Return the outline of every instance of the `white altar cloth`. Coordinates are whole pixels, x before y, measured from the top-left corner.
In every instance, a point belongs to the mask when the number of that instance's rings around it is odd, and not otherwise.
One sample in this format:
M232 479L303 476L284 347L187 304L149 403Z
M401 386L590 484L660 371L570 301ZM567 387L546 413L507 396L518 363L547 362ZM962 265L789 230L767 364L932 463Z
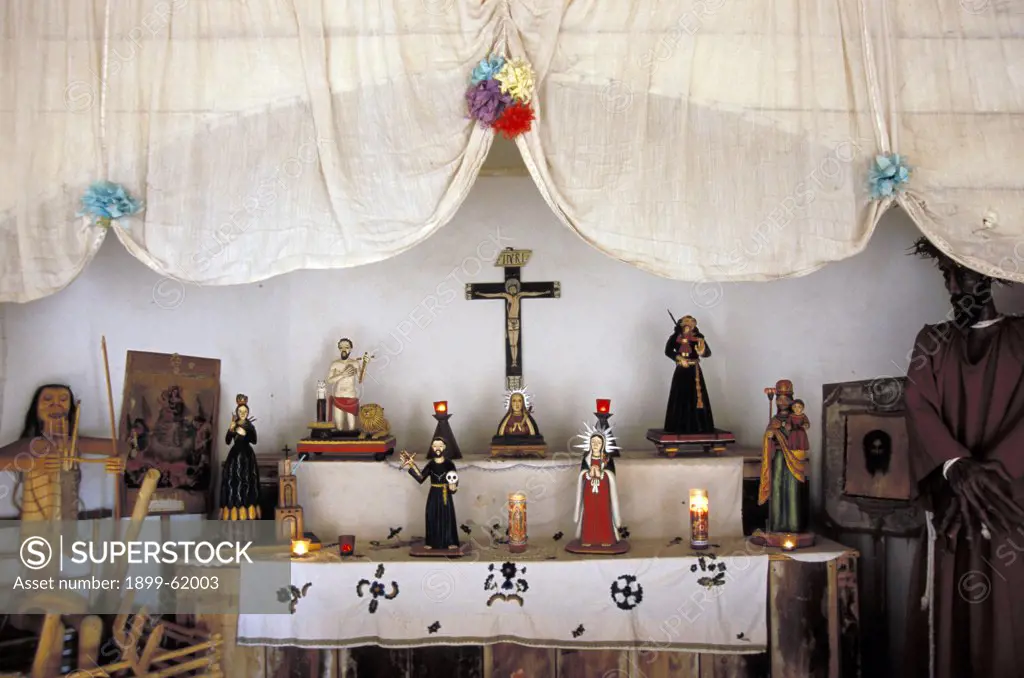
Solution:
M296 601L294 614L239 615L238 644L330 648L378 645L389 648L510 642L541 647L608 649L632 648L670 651L760 653L767 648L766 607L769 557L765 549L748 544L741 538L722 540L715 548L697 555L684 540L633 540L631 552L621 556L579 556L564 552L565 538L556 541L548 537L522 554L510 554L506 547L479 547L462 559L412 558L405 546L357 546L357 555L341 560L334 546L292 564L291 585L307 593Z
M705 456L670 459L656 456L653 452L625 452L615 460L622 521L633 539L689 539L689 489L707 489L710 503L710 532L712 539L742 536L742 458ZM398 538L405 539L423 535L427 488L417 484L393 459L386 462L306 461L296 468L299 503L303 508L306 531L312 531L324 542L335 542L340 534L354 534L360 543L386 539L395 528L402 528ZM457 520L477 532L497 524L503 535L508 519L507 499L510 492L521 491L527 495L527 529L530 539L549 539L559 531L570 537L576 532L573 520L575 489L581 457L562 452L547 459L495 460L481 456L468 456L455 462L459 476L459 492L454 496ZM417 464L423 465L422 455L417 455Z

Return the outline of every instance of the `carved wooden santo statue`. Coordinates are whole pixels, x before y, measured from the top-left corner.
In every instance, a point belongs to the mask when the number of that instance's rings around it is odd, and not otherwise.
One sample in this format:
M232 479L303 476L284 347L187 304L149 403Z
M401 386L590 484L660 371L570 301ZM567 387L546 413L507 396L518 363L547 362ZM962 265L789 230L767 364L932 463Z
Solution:
M681 451L698 449L704 452L723 452L726 445L734 443L736 439L730 431L716 429L702 365L703 360L711 357L711 350L705 337L698 327L696 318L688 314L676 321L670 312L673 322L673 333L667 340L664 351L665 355L675 363L671 384L663 429L649 429L646 437L653 442L660 453L673 457Z
M629 551L629 543L619 535L622 524L619 506L615 465L611 455L617 448L611 429L596 429L585 423L585 431L578 436L584 442L577 446L585 451L576 484L574 521L577 525L575 537L565 548L568 552L616 555Z
M807 432L811 424L804 412L804 402L794 398L794 387L789 379L778 380L774 388L766 388L765 393L769 400L769 422L763 437L761 474L758 504L770 503L767 532L755 533L751 540L755 543L790 549L809 546L814 543L814 535L808 531L809 496L808 467L809 439ZM775 413L770 412L773 398L775 402Z
M491 444L491 457L508 457L545 456L547 447L545 441L533 416L533 407L529 393L523 388L507 392L505 402L505 411Z
M367 364L375 357L365 352L361 358L352 358L353 342L347 338L343 338L338 341L339 358L331 364L326 382L332 389L330 404L335 429L339 431L356 432L359 409L357 386L363 382Z
M426 466L423 470L415 463L415 456L405 451L400 452L401 468L408 469L408 473L420 484L429 481L430 488L427 499L425 514L425 542L421 545L413 545L410 550L410 555L417 556L460 557L468 551L469 544L461 544L458 535L458 525L454 504L454 495L458 489L459 480L456 466L447 456L447 445L441 437L435 437L431 443Z
M113 475L123 474L124 462L128 450L125 442L115 443L110 439L77 436L79 407L69 386L62 384L47 384L38 388L26 413L24 426L21 436L17 441L0 448L0 463L21 474L20 518L24 521L41 520L74 520L78 518L79 506L78 497L79 463L104 463L107 471ZM83 455L96 455L102 458L83 458Z

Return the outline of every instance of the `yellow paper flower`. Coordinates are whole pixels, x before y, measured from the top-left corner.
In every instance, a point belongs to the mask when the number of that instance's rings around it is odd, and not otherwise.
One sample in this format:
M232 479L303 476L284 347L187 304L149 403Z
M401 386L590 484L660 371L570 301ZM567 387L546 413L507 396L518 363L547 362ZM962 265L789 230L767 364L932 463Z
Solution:
M510 95L522 103L529 103L532 98L534 87L534 74L531 66L525 59L515 58L506 62L495 78L500 82L502 92Z

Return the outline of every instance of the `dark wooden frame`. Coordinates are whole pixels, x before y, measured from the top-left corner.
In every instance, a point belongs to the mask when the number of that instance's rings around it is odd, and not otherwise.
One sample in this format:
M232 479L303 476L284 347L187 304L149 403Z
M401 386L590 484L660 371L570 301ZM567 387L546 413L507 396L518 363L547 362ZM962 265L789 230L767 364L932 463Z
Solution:
M903 411L904 377L886 377L879 379L823 385L823 423L822 430L824 507L828 525L841 531L877 532L882 535L908 537L917 535L923 525L923 512L911 501L863 497L845 494L846 467L847 417L852 414L872 413L897 415Z

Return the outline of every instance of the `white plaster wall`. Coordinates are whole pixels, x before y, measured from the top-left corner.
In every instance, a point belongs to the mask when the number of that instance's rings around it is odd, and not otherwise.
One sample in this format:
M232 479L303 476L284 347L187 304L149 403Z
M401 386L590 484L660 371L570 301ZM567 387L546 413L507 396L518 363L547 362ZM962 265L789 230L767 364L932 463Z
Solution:
M162 279L109 239L95 260L69 288L44 300L5 307L6 379L2 378L0 444L16 439L30 395L41 382L68 382L82 401L81 434L109 435L99 337L107 336L118 416L127 349L221 358L222 362L222 429L236 392L247 392L260 435L259 452L270 453L295 444L314 415L314 381L324 376L340 336L352 337L358 352L375 349L380 359L370 366L362 398L383 404L401 446L422 451L433 429L432 400L449 400L456 434L463 451L484 451L500 417L503 394L502 303L464 300L463 283L502 280L492 262L498 246L534 249L525 280L561 280L561 300L525 300L523 313L525 381L535 395L537 420L553 449L562 449L584 420L591 421L595 397L612 398L615 425L625 448L654 450L643 438L646 428L661 426L673 364L661 353L672 327L665 310L696 315L714 353L705 365L717 425L735 431L742 444L756 444L768 416L763 388L785 377L793 380L815 426L810 439L818 442L822 383L904 373L914 336L924 323L942 320L948 307L939 272L903 254L918 232L899 211L887 215L864 253L803 278L767 283L697 285L654 277L597 252L555 219L528 178L481 178L455 220L422 245L386 262L347 270L299 272L247 286L197 288ZM91 509L101 500L95 483L85 501Z

